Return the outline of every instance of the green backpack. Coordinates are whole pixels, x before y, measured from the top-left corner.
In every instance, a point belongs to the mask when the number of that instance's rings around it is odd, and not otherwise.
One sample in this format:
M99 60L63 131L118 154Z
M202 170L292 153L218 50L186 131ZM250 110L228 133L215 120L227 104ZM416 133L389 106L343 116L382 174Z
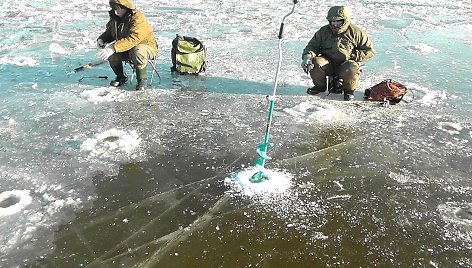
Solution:
M201 72L205 72L207 66L206 49L203 43L197 39L192 37L182 36L177 34L172 43L171 55L172 59L173 66L171 67L171 71L176 72L183 74L198 74Z

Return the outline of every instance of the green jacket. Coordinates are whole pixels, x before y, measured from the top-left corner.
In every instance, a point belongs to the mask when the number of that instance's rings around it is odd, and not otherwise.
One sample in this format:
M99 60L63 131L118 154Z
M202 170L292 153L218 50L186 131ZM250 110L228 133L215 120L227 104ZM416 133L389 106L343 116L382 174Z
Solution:
M105 32L101 34L98 38L103 40L107 43L117 40L114 46L116 53L127 51L139 44L148 44L153 50L155 56L157 53L157 44L152 27L142 13L138 11L130 0L113 0L113 2L124 6L130 10L121 18L116 15L112 9L109 12L110 19L107 24Z
M329 24L322 27L316 32L303 51L302 58L309 57L311 58L319 55L327 57L331 62L339 64L347 60L352 60L359 62L367 60L373 56L374 54L373 46L366 32L357 26L351 23L348 9L344 6L335 6L329 9L327 20L336 20L343 19L345 22L339 29L332 29Z

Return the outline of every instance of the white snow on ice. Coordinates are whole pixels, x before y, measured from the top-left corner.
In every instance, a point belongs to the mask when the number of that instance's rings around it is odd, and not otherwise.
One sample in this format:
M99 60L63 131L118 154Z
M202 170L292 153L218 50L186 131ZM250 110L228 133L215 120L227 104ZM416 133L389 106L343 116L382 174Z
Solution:
M414 51L424 55L433 53L438 52L439 52L439 50L426 44L422 43L419 44L405 47L409 50Z
M63 48L60 44L56 43L51 43L49 46L49 51L52 53L59 54L61 55L68 54L68 51Z
M193 0L176 4L171 2L135 0L135 4L150 20L157 34L160 47L159 60L160 68L168 69L171 42L176 32L193 35L206 41L211 67L208 72L208 77L222 77L259 82L272 82L276 63L276 37L281 17L292 7L290 2L285 3L269 0L250 2L242 7L238 1L209 1ZM108 18L106 13L109 8L107 1L39 1L4 1L0 7L4 11L3 38L0 44L0 67L6 70L12 67L22 70L23 77L32 78L62 74L65 68L72 68L62 64L57 67L49 64L50 54L72 65L92 61L96 56L95 39L102 30ZM406 50L411 54L424 55L424 64L437 54L448 55L449 50L430 40L409 39L404 44L401 37L415 34L415 30L422 32L436 26L438 31L457 28L469 33L469 21L446 26L440 17L455 11L459 18L467 18L470 8L470 0L447 1L439 0L420 0L411 5L411 0L383 1L346 1L353 11L353 22L369 30L372 37L377 39L379 55L367 63L366 74L361 80L362 89L376 82L369 75L376 78L384 72L390 77L396 77L402 82L417 81L421 74L406 74L408 68L397 48ZM64 178L52 172L35 179L36 183L31 183L31 191L0 189L7 198L15 193L19 196L19 202L5 209L2 213L10 214L2 219L22 218L18 222L1 229L0 252L2 256L37 241L50 236L63 219L70 220L69 210L81 208L80 204L90 200L88 194L70 193L67 187L74 184L75 178ZM287 21L284 40L284 62L280 78L284 84L311 86L309 77L303 74L299 66L301 47L300 42L304 46L313 33L313 29L325 24L325 18L312 12L312 2L301 1L295 13ZM141 153L141 139L136 131L112 129L98 134L83 142L79 151L94 160L99 159L106 161L126 161ZM274 196L278 194L289 195L292 182L291 174L275 171L270 180L255 184L248 180L257 170L239 172L244 178L238 182L227 178L228 185L233 190L245 194ZM283 111L296 120L311 123L340 122L344 120L341 109L327 100L311 99ZM304 203L291 196L282 200L278 213L288 221L287 226L310 226L310 222L294 221L300 212L323 215L324 211L315 203ZM439 83L419 83L410 87L414 89L415 101L423 106L440 106L448 96L445 90L450 86ZM81 93L81 97L94 104L127 101L131 93L120 89L91 85ZM390 19L392 9L398 16L397 21L391 24L407 28L402 35L394 36L400 45L383 48L379 45L388 42L377 21L379 16ZM13 110L15 119L11 118L10 107L6 107L3 119L9 122L0 131L3 137L22 130L27 118L36 118L34 113L30 114ZM41 94L41 100L13 97L25 101L15 109L23 105L57 114L70 112L61 106L51 102L46 94ZM37 82L14 77L20 81L9 88L21 93L21 83L31 85L36 95L45 89L43 79ZM81 136L88 130L72 128L50 131L53 136L59 135L65 140L71 136ZM439 128L452 134L458 132L461 126L446 122L439 122ZM404 183L410 183L415 177L402 173L390 173L391 178ZM454 59L457 63L442 66L447 70L453 70L460 66L467 66L468 60ZM17 174L21 169L4 164L3 174ZM58 82L58 86L52 86L49 90L62 94L69 88ZM370 67L382 59L387 67L393 63L393 70ZM467 34L456 41L472 47L472 38ZM315 229L306 231L317 239L327 238ZM49 117L39 118L40 127L49 128ZM349 197L341 193L328 199L337 202ZM459 240L461 235L470 241L470 233L458 232L458 237L451 233L452 238ZM26 265L24 259L29 258L29 248L24 248L24 258L18 261L19 265ZM333 2L320 2L318 9L326 11ZM458 209L456 205L446 206L448 215ZM382 48L386 55L400 55L400 58L382 57ZM24 170L37 170L32 161ZM62 187L51 182L53 178L61 181ZM28 141L32 137L29 133L20 140ZM54 245L49 241L43 244L53 249ZM43 199L39 204L34 203L37 196ZM202 16L208 20L196 24L190 22L201 21ZM105 65L94 70L109 70ZM37 232L45 229L53 230L49 233ZM52 157L47 163L54 163L56 159ZM48 165L54 172L58 167ZM13 77L5 76L6 81L10 81ZM100 122L101 127L107 126L106 122ZM449 77L458 77L448 71ZM75 105L65 101L64 106ZM43 135L42 140L52 139ZM457 44L451 39L451 47ZM79 107L71 113L81 111ZM25 143L27 148L32 143ZM240 182L245 182L244 188Z
M117 102L124 101L126 98L126 91L121 90L114 87L99 87L89 90L84 90L81 94L81 96L85 97L87 100L93 103L114 102L119 101Z
M258 196L275 194L284 192L289 189L292 185L292 180L293 176L287 172L265 169L263 171L267 178L261 182L257 183L253 183L251 180L252 176L260 171L260 169L253 167L249 167L235 174L230 177L225 178L225 185L230 187L229 193L240 193L247 196L251 196L256 195Z
M33 67L39 65L39 63L34 59L30 57L20 56L11 57L7 56L3 56L5 57L0 58L0 64L4 65L11 64L11 65L26 66Z
M87 153L94 158L105 158L118 160L122 158L134 158L139 152L141 139L136 131L132 130L127 131L114 128L97 134L93 138L89 138L82 143L80 150Z
M336 123L347 123L350 118L345 116L345 115L340 109L336 108L333 104L325 102L316 102L309 99L303 102L302 102L291 108L284 108L283 111L294 118L294 120L300 123L306 122L312 124L327 123L331 124Z
M462 130L463 128L460 124L451 122L439 122L438 124L438 128L450 134L455 135L459 134Z

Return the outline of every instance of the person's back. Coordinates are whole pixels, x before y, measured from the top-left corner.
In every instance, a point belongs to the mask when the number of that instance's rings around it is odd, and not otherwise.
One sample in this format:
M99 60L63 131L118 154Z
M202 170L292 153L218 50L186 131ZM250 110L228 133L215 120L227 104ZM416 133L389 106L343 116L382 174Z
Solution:
M327 19L330 23L322 27L316 32L305 48L302 53L302 67L306 73L309 73L315 86L307 90L309 94L316 94L326 91L326 76L333 76L338 78L340 89L344 92L344 99L349 100L353 99L353 92L357 88L360 76L361 70L358 62L367 60L373 56L374 52L372 44L366 32L355 25L351 23L348 8L344 6L334 6L329 9Z

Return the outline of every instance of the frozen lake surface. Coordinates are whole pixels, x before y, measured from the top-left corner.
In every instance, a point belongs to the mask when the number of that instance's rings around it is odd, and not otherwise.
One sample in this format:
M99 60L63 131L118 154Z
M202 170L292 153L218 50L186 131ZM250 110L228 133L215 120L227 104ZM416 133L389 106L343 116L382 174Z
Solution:
M153 25L160 47L158 67L161 79L144 92L134 92L135 81L119 89L108 87L112 73L106 63L74 74L74 68L97 60L95 41L107 22L108 1L7 1L0 4L0 96L0 267L317 267L472 267L472 120L472 7L469 0L449 1L345 1L351 10L352 21L366 30L372 38L377 54L364 64L364 74L354 102L344 102L339 95L308 96L305 92L312 82L300 68L301 52L315 31L326 23L326 12L336 1L313 2L300 1L294 14L287 19L283 44L284 55L271 135L270 159L266 164L272 179L253 186L249 181L257 155L256 147L263 142L268 110L267 95L272 93L277 60L277 35L282 17L291 10L293 2L266 0L252 2L191 0L183 3L133 1ZM170 74L170 44L177 33L201 38L208 48L208 72L202 76L180 76ZM363 89L389 78L405 84L411 91L399 105L387 107L362 101Z

